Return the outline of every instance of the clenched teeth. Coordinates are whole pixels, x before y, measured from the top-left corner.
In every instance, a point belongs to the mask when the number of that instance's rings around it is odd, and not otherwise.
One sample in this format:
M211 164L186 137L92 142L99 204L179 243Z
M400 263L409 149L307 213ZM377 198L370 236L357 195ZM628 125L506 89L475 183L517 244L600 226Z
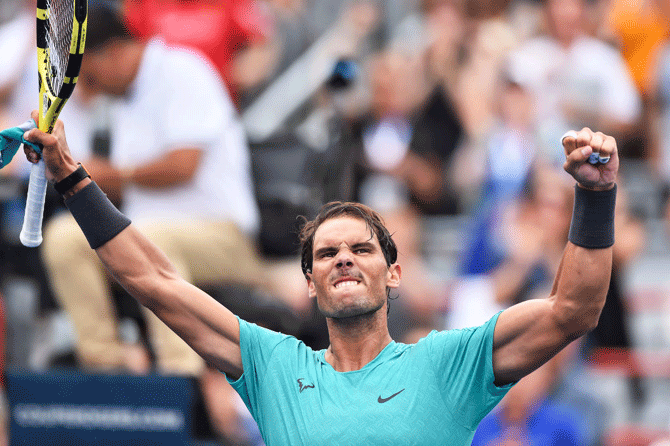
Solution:
M358 282L354 281L344 281L335 285L335 289L336 287L338 289L346 286L350 286L358 284Z

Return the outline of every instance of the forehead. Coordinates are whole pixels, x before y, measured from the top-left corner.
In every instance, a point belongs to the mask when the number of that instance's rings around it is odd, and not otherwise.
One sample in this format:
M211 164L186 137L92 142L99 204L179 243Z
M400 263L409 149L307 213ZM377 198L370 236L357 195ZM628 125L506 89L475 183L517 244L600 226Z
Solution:
M315 249L326 246L338 246L344 242L349 245L366 242L371 242L378 246L380 245L375 234L363 219L347 216L343 216L326 220L318 227L315 233L313 247Z

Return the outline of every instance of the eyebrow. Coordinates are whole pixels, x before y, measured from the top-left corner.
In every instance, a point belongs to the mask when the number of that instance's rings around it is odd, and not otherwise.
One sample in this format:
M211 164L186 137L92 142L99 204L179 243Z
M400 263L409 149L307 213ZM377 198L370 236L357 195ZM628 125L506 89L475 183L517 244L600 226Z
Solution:
M373 243L369 241L364 241L366 242L361 242L355 243L351 246L351 250L354 250L362 248L367 248L371 250L377 249ZM331 252L336 252L339 247L331 246L321 248L317 249L314 253L314 257L317 258L322 255Z

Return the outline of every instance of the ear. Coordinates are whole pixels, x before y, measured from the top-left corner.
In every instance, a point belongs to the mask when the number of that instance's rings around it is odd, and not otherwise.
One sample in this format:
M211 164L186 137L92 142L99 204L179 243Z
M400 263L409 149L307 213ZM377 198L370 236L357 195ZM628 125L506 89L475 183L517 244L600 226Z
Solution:
M400 281L402 273L400 265L398 263L394 263L388 268L387 275L387 282L386 286L390 288L398 288L400 284Z
M308 272L307 274L306 272L306 276L308 287L309 297L311 298L315 298L316 296L316 289L314 283L312 279L312 274Z

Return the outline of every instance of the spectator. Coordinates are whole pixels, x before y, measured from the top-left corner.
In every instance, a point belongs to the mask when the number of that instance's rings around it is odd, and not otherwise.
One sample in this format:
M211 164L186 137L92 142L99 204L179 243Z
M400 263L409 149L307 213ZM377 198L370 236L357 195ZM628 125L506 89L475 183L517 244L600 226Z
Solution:
M417 16L413 28L410 19L406 20L395 39L390 43L390 47L420 61L424 70L423 77L427 91L432 90L426 98L421 90L414 93L423 102L411 117L412 129L408 151L396 171L408 186L410 203L422 215L435 215L456 214L459 210L459 202L452 189L445 181L447 168L452 163L452 156L465 135L461 114L457 81L461 69L459 57L462 48L466 25L462 8L457 2L445 1L429 2L425 0L422 4L421 15ZM418 36L422 37L410 47L409 43Z
M235 283L257 287L264 279L253 244L254 234L258 227L258 212L254 201L248 151L242 127L218 74L205 58L194 52L168 47L162 40L141 41L130 35L115 8L106 3L94 3L90 5L86 56L83 62L79 82L92 93L110 95L113 99L110 160L91 158L87 164L90 172L110 195L121 199L124 210L153 242L164 250L184 276L202 284ZM86 369L147 371L146 359L138 346L120 342L110 291L109 279L70 216L62 215L51 220L45 230L42 253L58 300L71 317L77 333L77 357ZM159 372L200 377L207 373L202 359L148 310L145 317ZM205 399L215 398L225 379L203 379Z
M464 170L458 168L459 152L477 166L467 172L482 172L481 156L458 149L468 142L480 141L495 121L499 70L509 50L515 46L517 40L505 16L509 1L497 1L486 3L439 0L422 2L421 14L405 21L391 43L392 48L414 55L418 50L425 63L425 73L431 93L415 118L409 152L399 168L409 186L411 203L423 214L453 214L463 211L463 203L469 204L457 187L464 178L448 179L447 171L456 171L456 175Z
M550 398L551 387L559 371L559 357L557 357L524 378L515 385L501 402L499 406L486 417L479 426L473 439L472 446L580 446L581 442L581 430L578 413L574 409L561 405Z
M510 52L518 46L520 40L519 31L513 28L508 17L509 0L490 0L485 2L469 0L465 2L468 21L468 30L464 42L462 66L458 75L456 89L459 109L469 137L475 139L480 138L488 132L493 124L497 113L498 93L500 89L499 74L503 69Z
M504 224L502 220L507 208L521 196L538 157L538 140L533 124L534 98L525 88L507 78L500 83L500 91L497 100L497 112L492 118L488 133L472 138L460 148L452 169L455 187L465 197L478 195L476 199L470 198L472 219L466 230L460 267L460 273L465 275L486 273L499 264L507 254L499 236L500 227ZM465 176L466 171L471 173Z
M619 52L604 42L588 35L583 28L584 0L546 0L544 7L547 33L529 40L510 56L510 76L530 91L536 97L536 128L541 137L543 157L562 163L563 154L557 151L555 142L570 128L576 125L601 128L603 132L622 137L636 125L641 115L641 100L632 78L624 61ZM601 70L604 65L609 70Z

